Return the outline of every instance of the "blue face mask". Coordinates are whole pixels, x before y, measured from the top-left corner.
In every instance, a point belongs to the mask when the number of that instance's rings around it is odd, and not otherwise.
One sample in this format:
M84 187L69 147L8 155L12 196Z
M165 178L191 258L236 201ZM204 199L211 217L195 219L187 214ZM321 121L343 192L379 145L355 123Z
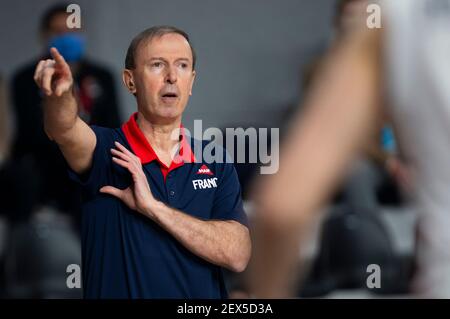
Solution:
M49 48L54 47L57 49L67 62L76 62L80 60L83 56L85 51L85 40L82 35L77 33L72 32L70 33L65 33L65 34L53 37L49 42Z

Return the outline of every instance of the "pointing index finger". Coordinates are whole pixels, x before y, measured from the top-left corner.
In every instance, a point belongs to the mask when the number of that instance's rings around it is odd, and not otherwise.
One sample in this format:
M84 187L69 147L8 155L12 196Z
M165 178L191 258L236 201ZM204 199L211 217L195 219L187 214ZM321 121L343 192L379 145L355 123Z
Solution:
M64 67L68 67L67 63L64 58L55 47L52 47L50 50L50 52L52 56L56 63L57 64Z

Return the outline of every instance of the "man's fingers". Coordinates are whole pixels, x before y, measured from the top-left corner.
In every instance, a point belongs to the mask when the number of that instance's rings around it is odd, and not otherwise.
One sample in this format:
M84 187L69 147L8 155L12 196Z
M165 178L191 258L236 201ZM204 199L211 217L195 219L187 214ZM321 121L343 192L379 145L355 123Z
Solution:
M55 90L55 95L58 97L60 97L65 90L67 90L67 88L62 85L58 85Z
M45 63L45 60L41 60L37 65L35 70L34 77L33 77L36 83L37 81L37 84L40 77L41 72L44 67Z
M64 68L65 69L69 68L69 67L63 56L62 56L56 48L52 47L50 50L50 52L57 65Z
M131 165L128 162L123 160L116 157L112 157L113 161L119 165L125 168L127 168Z
M101 193L109 194L116 197L120 199L122 199L124 194L124 190L121 190L117 188L110 186L105 186L99 189Z
M111 149L111 153L116 156L128 162L132 159L131 158L123 152L119 151L115 149Z
M49 95L52 93L52 87L51 82L55 69L53 68L48 68L43 71L42 84L42 88L48 96Z
M115 144L118 149L119 149L131 158L134 159L138 158L135 156L137 155L135 155L122 145L118 142L116 140Z
M136 174L136 170L134 166L130 163L121 159L114 157L113 156L113 161L119 165L127 169L132 175Z
M143 172L141 163L139 159L140 158L131 158L122 152L114 149L111 149L111 151L114 155L119 157L112 157L113 161L119 165L127 169L131 174L135 182L139 178L143 176L145 179L145 173Z
M47 68L51 68L53 65L54 61L49 59L45 60L41 60L38 64L35 71L34 78L39 87L42 88L42 80L44 73L45 72Z

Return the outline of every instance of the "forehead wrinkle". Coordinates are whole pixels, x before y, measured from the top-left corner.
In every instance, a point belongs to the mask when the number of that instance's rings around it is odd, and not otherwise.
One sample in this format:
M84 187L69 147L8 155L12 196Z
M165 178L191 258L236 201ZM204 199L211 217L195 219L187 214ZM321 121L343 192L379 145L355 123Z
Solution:
M148 40L147 40L139 45L137 51L139 55L144 55L145 62L146 61L152 58L159 58L166 59L167 56L172 60L176 60L185 59L193 63L193 58L190 46L186 39L181 36L175 35L179 39L176 41L167 40L165 41L161 41L163 38L174 34L165 34L165 35ZM182 56L180 56L180 52L182 52ZM150 57L148 56L150 53Z

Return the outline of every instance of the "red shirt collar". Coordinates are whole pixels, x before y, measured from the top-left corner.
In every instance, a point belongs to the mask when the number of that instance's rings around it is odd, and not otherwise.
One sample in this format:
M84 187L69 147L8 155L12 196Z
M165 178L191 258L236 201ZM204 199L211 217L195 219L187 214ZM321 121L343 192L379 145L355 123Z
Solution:
M161 166L167 166L160 161L157 155L140 129L136 121L137 112L132 114L129 120L122 125L122 130L132 150L140 159L142 164L146 164L155 160L157 160ZM179 152L175 157L170 165L169 170L182 165L186 162L191 163L195 162L195 157L188 140L186 138L183 125L180 125L181 140L181 144Z

